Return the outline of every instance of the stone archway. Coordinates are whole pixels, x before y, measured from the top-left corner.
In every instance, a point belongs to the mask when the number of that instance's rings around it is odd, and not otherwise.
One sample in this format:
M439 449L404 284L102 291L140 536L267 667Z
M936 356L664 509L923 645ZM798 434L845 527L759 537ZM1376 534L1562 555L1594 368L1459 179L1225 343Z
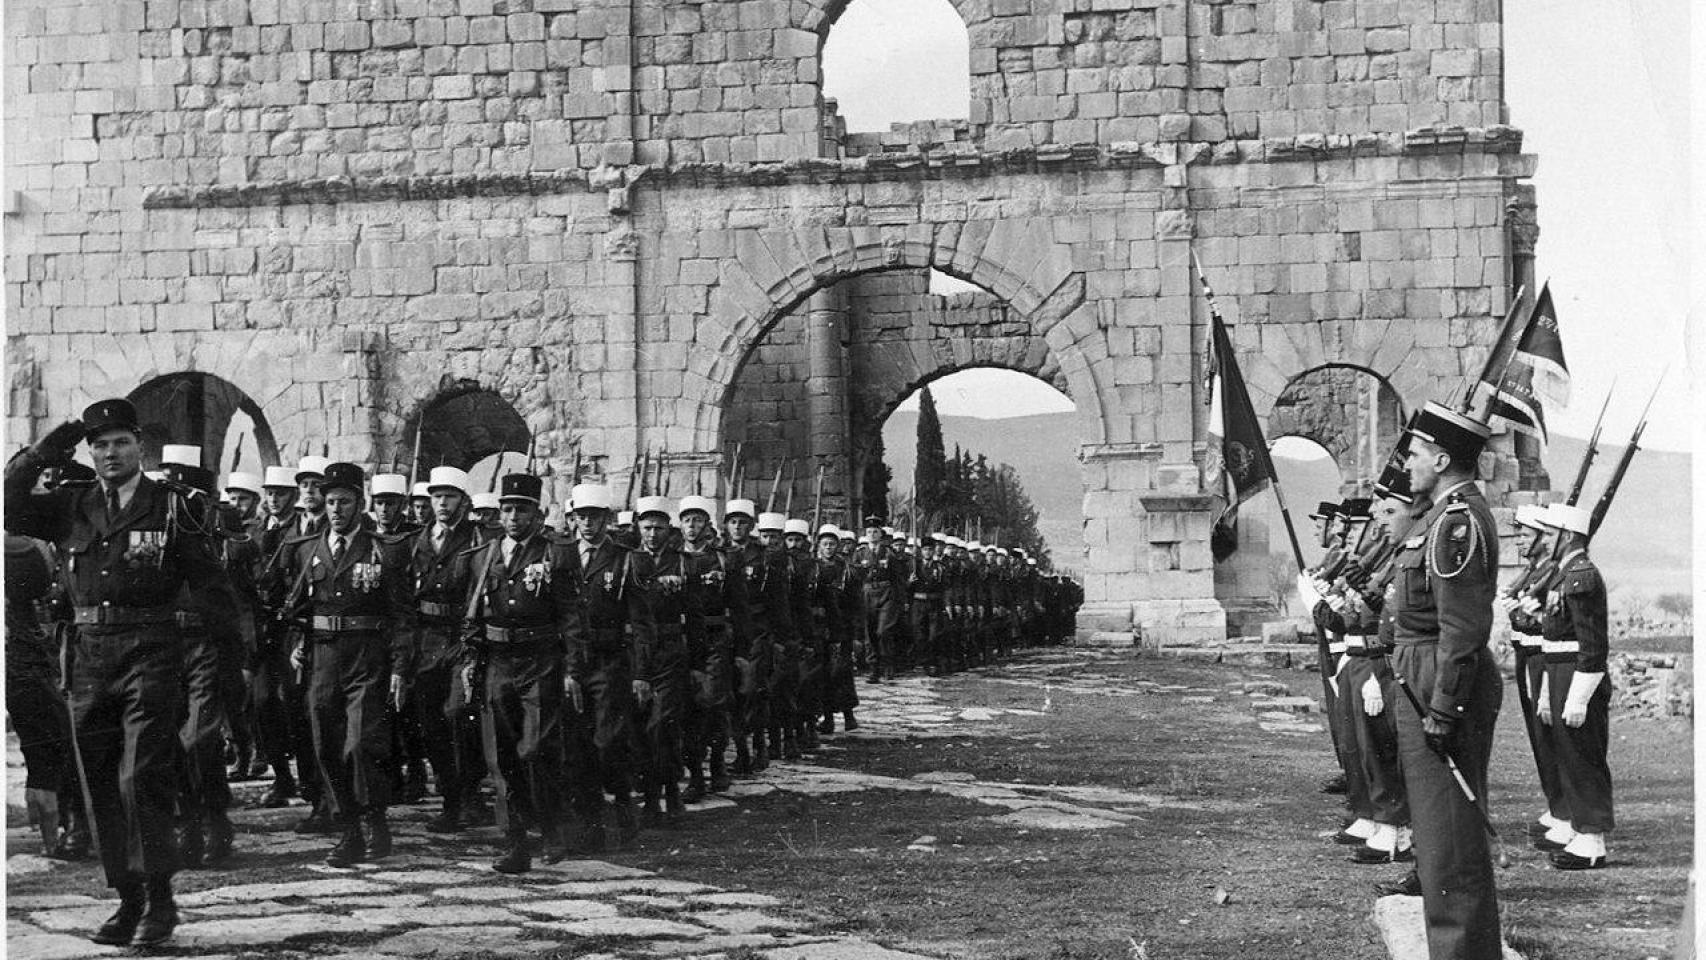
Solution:
M1356 365L1331 363L1312 368L1294 376L1275 399L1268 415L1266 433L1271 441L1283 436L1296 436L1311 440L1326 450L1341 470L1346 485L1370 486L1400 434L1405 418L1404 403L1387 379L1368 369Z
M437 393L420 407L406 423L406 435L411 446L418 442L418 458L410 451L400 451L399 466L408 474L412 459L412 475L425 477L434 466L445 465L467 470L495 454L506 452L525 454L529 447L531 436L526 420L502 394L471 379L447 379Z
M203 465L220 476L232 469L234 457L241 453L240 468L251 472L280 462L280 454L271 425L258 403L236 385L216 375L193 371L183 371L154 377L128 393L128 397L136 407L142 431L144 464L157 464L164 444L189 444L201 447ZM235 419L246 418L251 430L232 441L228 435ZM227 451L228 441L240 449Z

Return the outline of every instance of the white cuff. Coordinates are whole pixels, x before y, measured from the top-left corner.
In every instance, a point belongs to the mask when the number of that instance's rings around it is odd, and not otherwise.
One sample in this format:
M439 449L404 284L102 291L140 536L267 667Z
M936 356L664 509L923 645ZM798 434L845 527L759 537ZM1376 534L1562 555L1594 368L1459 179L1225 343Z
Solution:
M1577 710L1585 710L1594 693L1605 676L1604 672L1594 673L1575 672L1572 676L1570 688L1567 696L1566 709Z

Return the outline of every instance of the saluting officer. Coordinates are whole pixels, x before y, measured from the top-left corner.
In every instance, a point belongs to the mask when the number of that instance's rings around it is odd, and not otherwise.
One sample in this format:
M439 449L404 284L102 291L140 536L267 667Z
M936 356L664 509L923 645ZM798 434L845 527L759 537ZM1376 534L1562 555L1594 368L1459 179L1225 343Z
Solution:
M540 478L512 473L501 478L499 498L503 538L476 548L470 557L473 581L464 624L464 641L469 651L463 682L484 673L482 732L485 760L499 788L498 820L507 845L493 869L506 875L526 872L532 867L526 824L537 823L544 842L546 863L567 857L571 843L563 828L565 805L562 793L565 727L564 698L571 684L564 679L567 656L583 639L584 623L572 546L558 541L543 530Z
M120 907L92 936L97 943L152 945L168 940L178 920L170 879L180 865L172 831L183 647L176 621L176 601L186 584L216 584L222 580L216 543L206 534L171 523L173 494L141 474L141 434L135 409L126 399L107 399L89 406L79 420L62 425L9 462L5 475L6 531L56 543L65 562L64 580L79 631L71 647L70 688L77 751L94 806L93 812L106 881L120 892ZM88 442L99 478L97 486L32 493L42 469L69 461L79 436Z
M1615 827L1611 776L1607 760L1611 685L1607 677L1608 640L1607 591L1602 576L1587 553L1592 517L1590 511L1574 505L1551 504L1546 517L1560 532L1563 554L1556 583L1548 592L1543 621L1545 675L1536 696L1536 716L1547 727L1558 769L1559 785L1569 819L1548 833L1539 846L1554 849L1551 860L1556 868L1568 870L1596 869L1606 864L1605 835Z
M488 540L469 517L468 476L459 468L442 466L434 468L424 485L432 508L431 524L413 538L410 561L416 610L415 669L405 709L417 719L442 801L441 812L426 825L429 832L448 833L487 822L488 811L481 806L477 790L487 768L481 744L480 719L458 665L466 658L460 630L468 607L472 564L465 555Z
M1477 798L1485 798L1489 755L1503 686L1489 646L1498 563L1498 538L1494 519L1475 480L1477 460L1490 433L1486 425L1430 401L1407 429L1411 441L1406 459L1413 494L1427 506L1400 549L1390 603L1396 603L1393 666L1401 694L1413 692L1426 716L1400 703L1397 726L1405 788L1410 803L1430 957L1434 960L1500 960L1502 951L1493 867L1482 815L1462 791L1446 764L1455 763Z
M386 706L403 695L404 680L411 670L413 605L409 581L406 537L386 538L363 528L362 513L366 477L358 465L338 462L325 466L320 485L327 519L325 531L286 541L283 579L289 586L281 606L286 616L306 624L305 648L299 655L310 671L307 698L316 760L340 839L327 856L328 866L341 867L389 856L392 847L386 810L391 801L391 737Z

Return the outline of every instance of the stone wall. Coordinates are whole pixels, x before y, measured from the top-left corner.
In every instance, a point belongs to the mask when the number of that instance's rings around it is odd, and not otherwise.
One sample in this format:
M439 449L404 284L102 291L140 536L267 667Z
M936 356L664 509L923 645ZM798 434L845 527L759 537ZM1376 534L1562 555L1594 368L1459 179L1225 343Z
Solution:
M847 389L806 397L812 422L783 435L852 466L846 435L919 383L968 363L1018 367L1059 385L1078 407L1088 541L1086 628L1199 636L1219 629L1201 471L1207 429L1200 377L1207 312L1188 267L1193 246L1212 277L1262 416L1297 375L1327 365L1356 365L1386 378L1406 407L1452 392L1481 361L1533 230L1513 231L1507 208L1529 209L1520 133L1503 125L1497 4L1487 0L1209 2L1200 0L957 0L972 47L970 118L844 143L818 87L818 51L846 0L599 0L151 0L113 4L18 0L7 9L6 253L8 425L19 440L38 435L91 400L185 370L213 374L243 389L285 451L324 441L333 456L383 464L405 457L419 412L463 380L498 394L528 423L559 499L575 454L606 456L618 479L639 450L668 448L690 469L720 462L742 411L731 403L800 346ZM974 283L994 299L939 304L899 289L931 267ZM801 311L847 320L845 357L828 350L828 318L790 342L787 323ZM819 296L856 277L848 291L894 302L843 307ZM776 403L800 409L793 388L775 378Z

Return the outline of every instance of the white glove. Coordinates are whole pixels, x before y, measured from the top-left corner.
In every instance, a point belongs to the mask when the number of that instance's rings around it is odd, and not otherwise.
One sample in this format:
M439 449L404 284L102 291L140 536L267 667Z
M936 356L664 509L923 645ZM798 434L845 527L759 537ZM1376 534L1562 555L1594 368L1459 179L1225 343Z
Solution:
M1582 726L1586 719L1588 705L1598 686L1605 676L1604 672L1594 673L1575 672L1572 677L1570 689L1567 696L1562 718L1566 726L1574 728Z
M1371 676L1365 683L1362 688L1365 715L1369 717L1378 717L1384 710L1384 701L1380 685L1377 679Z
M1322 598L1320 593L1309 576L1300 574L1296 581L1302 607L1306 610L1313 610L1315 606Z
M1552 724L1549 689L1549 675L1542 675L1541 683L1535 699L1535 709L1537 717L1542 724L1548 725Z
M1518 609L1530 616L1534 616L1540 612L1542 608L1540 601L1531 596L1525 596L1517 605Z

